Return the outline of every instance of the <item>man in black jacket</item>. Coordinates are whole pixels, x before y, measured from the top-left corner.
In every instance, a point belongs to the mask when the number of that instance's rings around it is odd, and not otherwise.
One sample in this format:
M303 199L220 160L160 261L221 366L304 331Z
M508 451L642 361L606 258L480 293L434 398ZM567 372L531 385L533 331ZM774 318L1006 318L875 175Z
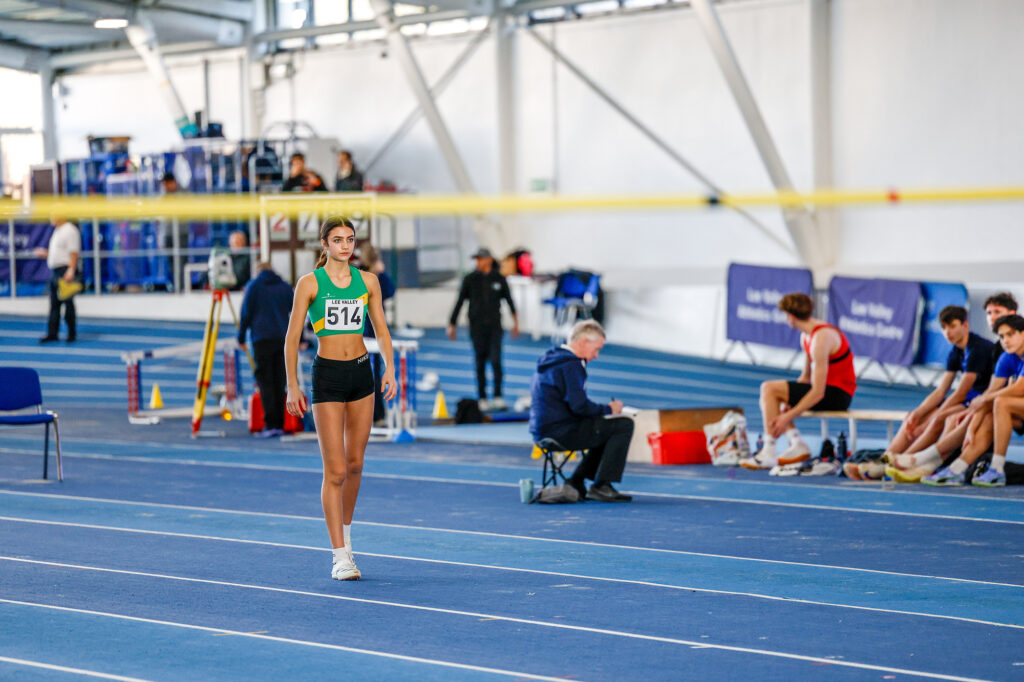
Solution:
M469 300L469 330L475 353L478 393L481 410L493 409L502 410L508 407L502 396L502 382L501 347L503 332L501 321L501 300L507 301L513 320L512 337L518 339L519 331L518 318L506 279L499 273L490 250L481 247L472 257L476 259L476 269L465 277L447 329L449 339L456 339L456 325L463 302ZM494 399L488 403L486 389L486 365L490 361L494 379Z
M570 333L568 343L548 350L540 359L531 384L530 432L536 443L545 438L553 438L564 448L589 451L567 482L578 490L581 498L609 502L628 502L633 498L617 491L611 484L621 480L635 423L629 418L611 418L622 414L623 404L615 399L605 405L591 401L586 394L587 363L597 358L605 343L605 334L600 324L593 320L585 320L576 323ZM585 479L595 480L588 492L585 487Z
M246 285L240 315L238 341L241 345L245 344L247 331L251 330L256 382L259 386L264 413L265 430L259 434L263 438L283 435L286 383L284 345L292 304L293 288L271 269L270 262L260 262L258 275Z

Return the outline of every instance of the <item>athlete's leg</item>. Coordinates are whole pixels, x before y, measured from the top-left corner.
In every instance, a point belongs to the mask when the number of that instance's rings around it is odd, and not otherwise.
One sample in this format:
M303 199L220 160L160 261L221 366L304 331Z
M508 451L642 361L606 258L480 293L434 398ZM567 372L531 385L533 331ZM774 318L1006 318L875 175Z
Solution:
M315 424L323 462L322 501L326 524L332 547L344 547L343 528L343 487L346 481L347 474L344 444L344 436L346 416L345 403L335 402L323 402L312 405Z
M933 444L941 437L947 418L956 416L965 412L967 408L961 404L958 404L939 409L933 412L920 435L906 448L906 453L910 454L921 451Z
M788 382L783 380L776 380L763 382L760 388L760 405L764 427L773 419L778 416L783 406L788 404L789 396L789 389Z
M361 482L365 451L371 430L373 413L373 396L369 395L361 399L345 404L344 453L347 473L342 488L343 517L344 525L351 525Z
M890 453L904 453L907 449L916 439L922 433L924 428L936 411L932 410L921 419L914 428L910 428L908 421L910 415L904 420L892 442L887 446L886 451Z
M995 400L993 408L994 424L994 454L991 468L1001 473L1004 471L1005 458L1012 433L1014 420L1024 416L1024 398L1018 397L1000 397Z
M487 396L486 389L486 370L487 354L488 348L487 343L488 339L486 331L481 327L474 327L471 323L470 328L470 336L474 353L478 392L478 396L480 400L485 400Z
M970 439L964 443L962 451L958 458L969 466L988 450L993 441L994 425L992 412L987 411L979 413L977 421L973 426Z

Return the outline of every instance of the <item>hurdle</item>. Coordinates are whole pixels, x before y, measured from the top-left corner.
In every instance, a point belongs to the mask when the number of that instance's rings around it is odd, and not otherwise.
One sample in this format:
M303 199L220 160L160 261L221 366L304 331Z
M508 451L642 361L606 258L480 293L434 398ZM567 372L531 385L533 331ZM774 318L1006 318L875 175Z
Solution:
M392 339L392 346L395 358L398 391L394 399L385 402L387 425L383 427L372 427L371 435L385 438L394 442L414 442L418 420L416 411L418 406L416 386L418 341ZM376 338L366 338L365 343L374 363L375 375L378 364L383 361Z
M126 363L128 416L129 423L143 425L157 424L164 418L192 417L194 407L171 407L152 410L141 410L143 397L142 384L142 361L147 360L164 360L181 357L197 357L205 350L205 342L200 341L155 349L123 352L120 357ZM215 387L214 393L223 393L223 410L231 414L232 418L246 418L240 374L238 370L239 355L243 351L235 338L226 338L217 341L213 350L223 352L225 379L224 386Z

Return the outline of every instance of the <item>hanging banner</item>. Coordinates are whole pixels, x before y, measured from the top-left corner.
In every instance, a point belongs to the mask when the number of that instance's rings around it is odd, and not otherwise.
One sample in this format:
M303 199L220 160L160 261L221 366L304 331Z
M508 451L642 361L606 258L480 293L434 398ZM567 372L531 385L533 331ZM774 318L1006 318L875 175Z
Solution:
M53 228L47 224L26 224L16 223L14 227L14 254L19 257L16 265L17 283L22 284L43 284L49 282L50 274L45 258L34 258L26 259L22 256L31 255L35 248L47 248ZM9 256L11 247L9 231L4 224L0 229L0 282L9 282L10 277Z
M785 313L778 309L778 303L785 294L800 292L813 297L813 279L810 270L805 269L758 266L734 263L729 266L727 280L726 336L729 340L747 342L777 347L798 349L800 333L788 326Z
M914 363L921 304L921 285L917 282L894 280L837 277L832 278L829 289L829 321L841 329L847 337L855 356L870 358L883 363L907 367Z
M920 341L916 359L917 364L945 367L946 362L951 346L943 334L938 318L940 312L945 306L954 305L966 307L968 298L967 288L961 283L938 283L922 282L921 287L924 303L920 331Z

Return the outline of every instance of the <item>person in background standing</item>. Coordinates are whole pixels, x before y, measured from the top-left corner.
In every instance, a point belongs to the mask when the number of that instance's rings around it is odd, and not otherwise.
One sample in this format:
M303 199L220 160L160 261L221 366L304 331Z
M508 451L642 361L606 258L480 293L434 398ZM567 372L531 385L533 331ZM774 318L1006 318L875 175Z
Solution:
M35 250L35 256L47 259L47 265L51 272L49 287L50 310L46 335L38 340L41 344L58 340L61 307L64 306L64 316L68 331L66 342L75 342L77 335L76 313L73 296L61 297L61 281L68 285L75 281L78 262L82 247L81 235L77 227L62 217L54 217L50 220L54 228L47 248L39 248Z
M378 277L380 287L382 303L393 297L397 291L394 283L385 271L385 265L378 252L369 241L365 240L357 250L358 256L358 262L357 267L361 270L372 273ZM382 363L379 359L373 365L375 389L374 400L374 413L373 418L375 426L386 426L386 414L384 401L380 388L383 370ZM372 325L364 327L364 338L376 338Z
M230 233L229 238L229 247L231 252L232 268L236 278L236 284L233 290L243 290L251 278L251 266L246 233L240 230L237 230Z
M363 174L354 165L351 153L347 150L343 150L339 153L338 162L338 173L335 186L335 191L340 192L363 192L364 182Z
M282 188L283 192L298 191L310 192L314 191L327 192L323 179L318 174L311 170L306 168L304 154L296 152L291 155L290 160L290 174L288 179L284 184Z
M456 337L456 325L463 303L469 300L469 330L475 353L479 402L481 410L493 409L503 410L508 407L502 395L502 379L501 348L503 333L500 304L503 299L507 301L513 320L512 337L519 338L519 323L517 314L506 279L499 272L492 254L487 248L481 248L472 256L476 261L476 269L465 277L447 329L447 336L453 341ZM486 366L489 361L492 367L494 382L494 401L487 401L486 384Z
M258 267L258 276L246 285L240 313L238 340L240 345L245 345L247 333L251 330L255 374L263 407L265 429L257 435L264 438L283 435L286 387L286 377L284 347L293 295L292 287L271 269L270 262L261 262Z

